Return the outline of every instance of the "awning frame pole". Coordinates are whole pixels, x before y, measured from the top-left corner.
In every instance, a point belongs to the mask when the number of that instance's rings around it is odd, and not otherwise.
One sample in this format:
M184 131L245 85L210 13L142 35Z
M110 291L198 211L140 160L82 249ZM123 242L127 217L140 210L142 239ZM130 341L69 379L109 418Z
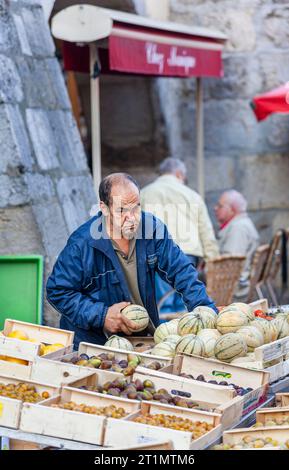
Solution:
M201 77L197 77L196 80L196 140L197 138L196 144L197 166L197 173L198 191L202 198L206 197L205 196L205 192L204 169L204 119L203 96L203 83Z
M95 77L95 64L99 61L98 55L98 51L96 43L91 43L89 47L90 49L90 80L91 102L91 126L92 148L92 169L94 186L97 196L98 194L98 188L102 178L101 173L101 139L100 116L100 81L99 76Z

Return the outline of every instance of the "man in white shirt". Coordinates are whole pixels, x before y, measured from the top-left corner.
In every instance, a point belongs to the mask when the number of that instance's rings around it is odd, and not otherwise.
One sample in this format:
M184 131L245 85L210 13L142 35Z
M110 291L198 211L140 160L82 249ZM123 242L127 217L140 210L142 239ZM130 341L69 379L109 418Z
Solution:
M234 190L223 192L215 208L215 212L220 228L218 236L220 250L221 254L244 255L246 259L243 272L240 279L238 291L236 293L236 297L243 297L248 293L249 287L249 280L251 265L254 253L259 245L259 235L252 221L247 214L247 202L242 194Z
M144 211L152 213L167 225L169 231L172 237L186 255L190 258L192 263L196 267L201 259L207 260L219 256L219 251L212 224L205 203L198 193L186 186L187 172L185 164L181 160L174 158L167 158L161 164L159 169L160 175L154 182L142 189L141 194L141 204ZM175 293L167 302L164 306L163 311L180 311L184 310L184 306L179 296ZM157 280L157 298L158 300L171 288L159 278Z

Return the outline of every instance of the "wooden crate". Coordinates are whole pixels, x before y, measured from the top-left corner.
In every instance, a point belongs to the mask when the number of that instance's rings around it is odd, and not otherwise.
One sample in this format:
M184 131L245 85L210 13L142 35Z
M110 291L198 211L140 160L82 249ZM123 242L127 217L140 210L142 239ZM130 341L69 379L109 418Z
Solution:
M276 399L276 406L279 407L289 407L289 393L277 393L275 397Z
M6 343L7 348L5 348L5 342L0 342L0 355L5 355L9 356L9 352L11 349L11 344L14 344L15 349L28 357L39 355L39 343L50 344L59 343L64 345L64 348L61 348L63 354L70 352L74 337L74 332L40 325L33 324L11 319L5 319L4 329L1 336L7 337L12 332L16 330L20 330L26 333L30 339L35 339L38 343L20 340L12 338L6 338L12 341L12 343Z
M20 400L8 398L9 397L0 396L0 426L18 429L23 402ZM49 384L40 383L33 381L26 381L25 379L25 383L30 384L35 386L37 392L40 394L45 391L49 392L51 397L56 395L59 393L60 389ZM0 375L0 383L5 384L18 384L22 381L10 376Z
M128 339L134 347L134 350L137 352L143 352L153 349L151 348L155 346L154 338L152 337L146 336L148 337L126 337L126 339Z
M66 388L77 388L84 386L90 386L103 385L107 382L111 382L117 379L126 379L129 383L132 377L124 377L123 374L105 370L100 370L96 369L95 372L92 372L86 376L72 381L66 384Z
M221 414L221 421L224 430L240 422L243 412L243 408L244 402L243 397L236 396L236 392L228 387L213 385L199 382L158 371L153 371L141 368L133 375L133 380L139 379L144 381L146 377L153 381L157 389L164 388L172 395L178 395L184 392L188 396L181 398L192 400L197 403L200 407L215 413Z
M266 368L267 363L276 360L283 360L289 350L289 336L275 341L271 343L263 345L255 349L254 353L256 360L256 362L260 362L263 368Z
M245 369L237 365L229 364L201 357L188 355L176 355L173 365L167 367L164 371L169 372L178 376L182 373L193 375L195 377L202 374L206 380L215 380L220 381L225 380L230 383L235 383L235 384L245 388L249 387L253 389L252 391L243 396L243 415L248 413L263 403L266 399L268 393L270 373L260 370L255 370Z
M157 361L161 363L162 367L164 367L168 365L172 362L172 358L161 357L148 354L147 352L140 353L135 351L131 351L121 350L103 346L87 343L82 342L80 344L78 353L80 354L84 353L90 356L94 355L96 356L102 353L110 352L115 353L116 359L127 359L127 354L134 354L141 358L142 365L150 365L153 361Z
M35 380L41 381L45 379L54 384L59 386L68 384L71 382L89 375L93 372L98 373L106 381L113 380L121 376L123 378L122 374L111 371L90 368L62 362L58 360L47 358L39 358L33 363L31 377ZM61 359L70 359L75 356L75 352L64 356Z
M249 435L257 439L257 438L264 439L268 437L272 437L273 439L278 441L283 445L289 438L289 427L275 427L253 428L242 428L234 430L228 431L223 432L223 444L237 444L241 442L242 438ZM280 448L276 447L275 449L277 450Z
M251 311L253 314L256 310L260 310L264 313L268 313L269 307L268 300L265 298L261 299L259 299L255 301L250 303L249 306L251 307Z
M24 404L22 410L20 424L20 428L22 431L49 436L61 438L99 445L103 445L104 433L106 418L107 417L60 409L50 407L53 404L72 401L78 404L84 403L90 406L98 406L96 407L108 406L112 404L123 408L129 413L136 412L139 408L139 402L120 398L110 397L82 390L76 390L63 387L61 394L51 399L43 401L38 404ZM124 428L121 435L124 438L123 434Z
M123 420L108 419L105 431L104 444L108 446L119 446L123 444L122 430L126 429L126 445L133 446L152 442L161 437L172 442L175 450L202 449L221 436L222 430L220 423L220 417L218 414L199 411L180 409L169 405L153 404L143 403L140 411L130 416ZM214 429L210 431L203 436L193 441L192 436L190 432L178 431L171 429L158 427L134 422L133 419L143 414L162 414L178 416L183 418L187 418L193 421L203 421L214 425Z
M276 408L264 408L256 412L256 421L261 423L265 426L266 421L271 419L275 419L281 417L289 417L289 405L288 407ZM289 423L288 422L287 427L289 427ZM288 434L288 438L289 440L289 436Z

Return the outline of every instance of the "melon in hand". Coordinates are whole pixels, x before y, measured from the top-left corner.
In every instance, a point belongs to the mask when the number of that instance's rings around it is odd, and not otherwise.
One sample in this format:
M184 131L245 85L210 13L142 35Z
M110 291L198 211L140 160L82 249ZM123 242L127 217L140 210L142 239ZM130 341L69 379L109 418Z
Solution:
M134 333L140 332L146 329L149 323L149 316L147 311L144 307L137 305L130 305L126 307L125 307L121 312L123 316L124 316L129 320L135 323L138 328L132 331L132 333L136 332Z

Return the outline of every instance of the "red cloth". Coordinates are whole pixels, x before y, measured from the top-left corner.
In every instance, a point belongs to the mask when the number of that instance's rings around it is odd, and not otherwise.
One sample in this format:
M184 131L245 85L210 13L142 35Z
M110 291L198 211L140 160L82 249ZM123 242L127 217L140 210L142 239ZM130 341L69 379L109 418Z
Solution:
M275 113L289 113L289 82L284 85L279 87L264 94L256 96L252 101L251 105L256 116L259 121L266 119L270 114Z

